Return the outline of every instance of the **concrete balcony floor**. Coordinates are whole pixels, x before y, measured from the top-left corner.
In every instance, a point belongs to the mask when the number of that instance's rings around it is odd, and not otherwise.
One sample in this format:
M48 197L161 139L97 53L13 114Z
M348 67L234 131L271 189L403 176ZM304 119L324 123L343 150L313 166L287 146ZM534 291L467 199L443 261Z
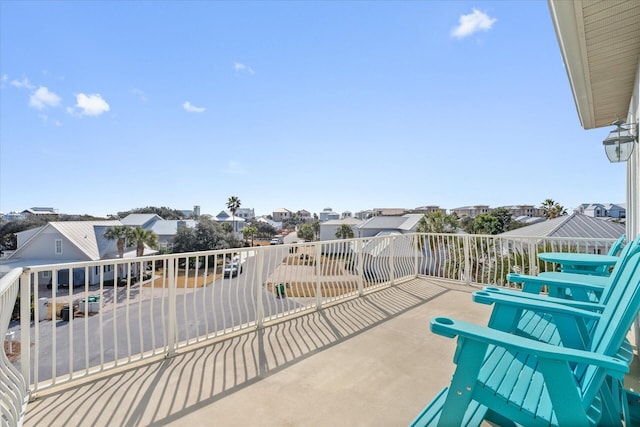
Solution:
M452 359L456 341L430 334L427 322L433 317L443 315L486 324L492 307L472 303L470 293L475 289L421 277L366 296L341 303L254 331L179 352L172 358L143 362L137 366L99 377L94 377L40 394L27 408L26 426L144 426L161 425L184 426L406 426L441 388L449 383L454 367ZM634 387L638 382L637 372L631 380Z

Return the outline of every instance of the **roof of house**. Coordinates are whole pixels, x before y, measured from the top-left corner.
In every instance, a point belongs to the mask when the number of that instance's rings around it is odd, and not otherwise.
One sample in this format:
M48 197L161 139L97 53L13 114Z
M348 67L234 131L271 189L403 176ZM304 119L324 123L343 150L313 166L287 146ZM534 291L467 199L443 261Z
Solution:
M115 247L115 242L104 239L104 233L108 227L122 225L121 221L113 220L106 220L102 221L74 221L50 222L33 232L27 241L7 258L18 258L23 251L43 233L49 228L53 228L69 241L83 253L85 254L88 260L98 260Z
M400 216L376 216L366 220L356 227L363 229L373 229L396 230L400 230L409 231L414 229L423 216L422 214L407 214Z
M139 226L143 228L150 228L154 222L159 220L163 220L159 215L150 213L143 214L129 214L124 218L120 220L122 225L135 226Z
M362 223L363 221L355 218L347 217L347 218L331 220L326 221L321 223L320 226L333 225L341 225L345 224L350 225L358 225Z
M560 237L583 238L618 238L625 233L625 226L615 222L574 213L573 214L559 217L499 234L503 236L542 237Z
M161 220L154 223L151 229L152 232L159 236L176 235L178 231L178 224L182 223L189 228L195 228L199 221L193 220Z
M274 213L291 213L291 211L285 208L279 208L281 209L277 209L272 212Z

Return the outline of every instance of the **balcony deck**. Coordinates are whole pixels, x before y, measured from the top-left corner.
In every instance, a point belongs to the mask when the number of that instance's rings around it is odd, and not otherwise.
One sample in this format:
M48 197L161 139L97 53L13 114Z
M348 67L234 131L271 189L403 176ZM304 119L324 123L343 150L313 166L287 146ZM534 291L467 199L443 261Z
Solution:
M432 335L428 330L428 320L434 316L446 315L478 322L487 322L490 307L474 304L470 297L471 288L432 279L420 278L283 322L266 326L263 331L253 331L181 352L171 358L149 362L101 377L90 377L83 383L75 383L49 390L28 405L25 426L52 425L109 425L132 426L165 425L215 425L308 426L361 425L373 426L407 425L433 396L450 380L455 341Z
M159 359L103 376L49 390L29 404L24 426L70 426L79 425L112 426L186 425L193 426L221 425L300 426L374 426L407 425L442 387L448 384L454 367L452 360L456 342L428 332L428 320L440 314L486 324L491 307L472 303L470 294L475 288L433 279L417 278L366 296L338 304L251 332L237 335L181 352L169 359ZM635 363L627 386L638 389L638 368Z

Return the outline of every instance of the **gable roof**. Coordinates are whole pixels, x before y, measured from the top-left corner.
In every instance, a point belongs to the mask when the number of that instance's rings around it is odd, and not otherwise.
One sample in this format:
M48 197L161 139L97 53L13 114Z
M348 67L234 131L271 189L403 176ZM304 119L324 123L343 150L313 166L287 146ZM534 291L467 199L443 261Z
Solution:
M425 215L421 214L407 214L400 216L376 216L369 219L357 226L357 228L364 229L400 230L409 231L415 228L420 220Z
M513 230L502 233L499 236L538 237L560 237L583 238L607 238L616 239L625 233L625 226L621 224L603 219L590 217L590 216L573 213L567 216L563 216Z
M108 227L122 225L121 221L113 220L105 220L101 221L75 221L51 222L41 227L34 233L30 237L27 241L12 254L7 258L18 258L19 255L42 234L53 228L70 242L90 260L99 260L105 254L113 250L115 243L104 238L104 233Z
M183 223L186 227L191 228L195 228L199 221L193 220L161 220L154 223L150 230L158 236L169 236L177 234L179 224Z
M129 214L126 218L121 219L122 225L135 226L139 226L143 228L147 229L151 228L154 223L159 220L163 220L159 215L155 214Z
M330 220L320 223L320 226L335 225L341 225L345 224L350 225L358 225L362 223L364 221L354 218L348 217L346 218L334 220Z

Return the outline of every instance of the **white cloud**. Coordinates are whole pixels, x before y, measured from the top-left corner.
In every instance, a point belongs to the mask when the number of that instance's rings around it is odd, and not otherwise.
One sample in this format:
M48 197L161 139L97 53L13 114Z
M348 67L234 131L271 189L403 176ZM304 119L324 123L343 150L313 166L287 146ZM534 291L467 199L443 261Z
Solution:
M47 107L55 107L59 105L61 99L60 97L43 86L40 86L30 97L29 105L34 108L41 110Z
M139 89L135 88L133 90L132 88L132 93L140 99L140 101L145 102L147 102L148 99L143 91Z
M98 116L110 110L109 104L104 100L100 94L88 94L80 93L76 95L76 103L75 108L80 109L80 116ZM75 112L75 109L68 108L67 111L71 112Z
M459 39L467 37L477 32L490 30L497 19L489 17L487 14L474 8L472 13L465 15L461 15L459 19L459 24L452 31L452 36Z
M195 106L188 101L186 101L183 103L183 107L186 111L190 112L201 113L205 111L207 109L204 107L199 107Z
M50 119L47 115L43 114L38 114L39 118L41 119L44 124L52 125L56 127L60 127L63 125L62 124L59 120L55 119Z
M15 87L22 88L33 89L34 87L26 77L21 80L15 80L15 79L10 82L11 85ZM3 76L3 80L9 79L7 75Z
M234 63L234 70L237 72L245 72L252 75L254 74L254 72L252 68L241 63L235 62Z

